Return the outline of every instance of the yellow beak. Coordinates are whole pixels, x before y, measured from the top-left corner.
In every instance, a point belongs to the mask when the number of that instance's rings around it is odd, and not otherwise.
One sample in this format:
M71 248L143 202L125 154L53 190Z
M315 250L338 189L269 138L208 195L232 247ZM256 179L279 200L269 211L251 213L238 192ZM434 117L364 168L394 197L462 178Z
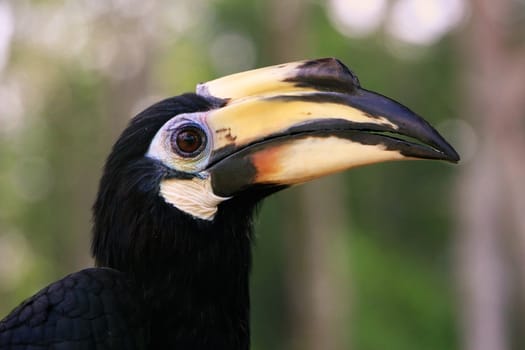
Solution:
M213 192L220 197L229 197L255 186L278 188L299 183L357 166L390 160L411 159L435 159L457 162L459 158L458 154L436 130L422 118L404 106L384 96L361 88L357 77L338 60L329 58L291 63L236 74L201 84L197 87L197 93L208 98L217 99L222 107L209 112L205 119L212 136L212 152L207 168L210 175Z

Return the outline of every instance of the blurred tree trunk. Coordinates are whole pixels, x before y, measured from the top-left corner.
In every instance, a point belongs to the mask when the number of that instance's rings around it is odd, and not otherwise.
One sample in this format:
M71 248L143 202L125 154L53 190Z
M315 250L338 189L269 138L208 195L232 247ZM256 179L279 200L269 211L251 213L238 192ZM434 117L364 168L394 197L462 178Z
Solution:
M479 146L473 159L464 166L459 182L459 195L460 231L458 237L458 258L462 300L464 348L468 350L504 350L511 347L509 327L509 311L513 311L508 304L511 271L508 267L512 261L504 258L513 252L520 276L522 296L525 291L525 159L523 155L525 151L524 123L525 109L525 47L523 43L523 26L519 29L516 14L523 14L523 9L518 9L518 2L510 0L471 0L471 12L470 23L461 43L464 62L466 90L465 109L466 115L470 116L479 136ZM520 325L522 333L525 328Z
M348 284L344 277L337 274L336 258L334 254L334 249L340 241L339 236L344 233L346 212L343 195L342 177L329 177L291 190L285 200L285 223L284 232L286 248L288 301L290 326L288 349L305 350L338 350L349 347L343 345L344 331L343 327L348 325L344 318L348 307L348 296L341 296ZM290 61L305 59L305 51L308 29L308 2L297 0L288 1L274 0L270 4L271 32L269 38L271 57L274 64Z

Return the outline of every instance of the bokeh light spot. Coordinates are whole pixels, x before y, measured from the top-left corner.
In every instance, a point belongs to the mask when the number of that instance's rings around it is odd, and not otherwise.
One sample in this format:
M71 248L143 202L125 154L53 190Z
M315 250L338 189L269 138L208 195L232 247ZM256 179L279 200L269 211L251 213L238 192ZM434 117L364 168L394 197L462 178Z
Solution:
M248 37L242 34L234 32L227 32L218 35L213 42L210 49L211 62L218 75L226 75L231 73L250 69L254 67L256 59L256 50L253 41Z
M8 291L16 288L30 268L32 257L31 250L27 241L23 234L13 231L6 232L0 232L0 289L4 291Z
M330 0L328 3L328 9L329 15L337 30L350 37L359 37L367 35L376 30L382 22L387 8L387 1L383 0L369 0L365 1L357 0Z
M465 16L466 10L466 5L464 0L399 0L394 5L387 24L388 33L395 39L415 45L430 45L438 41L443 36L459 24Z
M18 197L28 202L35 202L44 199L48 194L52 186L52 171L50 165L44 158L38 157L27 157L17 161L11 171L10 177L11 183Z
M9 5L6 1L0 1L0 73L2 72L7 62L8 57L10 52L10 46L14 28L14 24L13 15L11 9Z

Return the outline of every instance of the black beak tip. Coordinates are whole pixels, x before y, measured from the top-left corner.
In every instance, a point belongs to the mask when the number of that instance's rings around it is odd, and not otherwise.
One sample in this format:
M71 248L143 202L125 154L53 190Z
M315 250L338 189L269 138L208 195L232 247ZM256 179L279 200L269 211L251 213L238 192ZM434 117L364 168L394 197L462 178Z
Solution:
M458 153L453 149L451 149L452 152L447 153L446 156L448 158L444 159L450 162L455 164L459 163L460 159L460 157Z
M461 159L459 154L453 149L452 148L453 153L451 154L449 154L449 161L455 163L459 163L459 162Z
M439 150L443 156L443 160L456 164L460 161L460 156L456 150L446 141L443 138L441 143L440 141Z

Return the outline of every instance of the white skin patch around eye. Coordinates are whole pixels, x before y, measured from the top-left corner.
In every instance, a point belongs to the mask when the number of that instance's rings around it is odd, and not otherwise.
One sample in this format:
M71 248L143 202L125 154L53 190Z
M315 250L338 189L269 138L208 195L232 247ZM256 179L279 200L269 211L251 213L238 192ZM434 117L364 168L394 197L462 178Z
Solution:
M206 166L212 147L211 140L205 121L205 117L208 112L199 112L195 113L177 115L164 124L154 137L146 154L147 157L158 160L168 167L178 171L193 174L202 171ZM204 140L206 144L204 149L194 157L187 157L179 155L172 149L171 138L174 133L188 125L191 125L202 130L202 134L206 136Z
M160 184L159 194L168 203L182 211L197 218L210 221L214 219L220 203L228 198L221 197L214 194L209 175L203 170L207 164L211 150L211 138L206 126L205 117L210 112L199 112L195 113L177 115L164 124L154 137L147 152L146 157L158 160L168 167L177 171L192 174L200 174L190 179L182 179L172 178L163 180ZM194 157L185 157L178 154L172 149L171 140L172 134L187 125L191 125L202 129L202 133L206 135L206 145L202 152Z
M202 178L195 177L191 179L175 179L175 178L163 180L160 185L160 194L166 202L187 213L197 218L210 221L213 220L218 209L218 205L222 202L228 199L228 198L215 195L212 190L210 177Z

